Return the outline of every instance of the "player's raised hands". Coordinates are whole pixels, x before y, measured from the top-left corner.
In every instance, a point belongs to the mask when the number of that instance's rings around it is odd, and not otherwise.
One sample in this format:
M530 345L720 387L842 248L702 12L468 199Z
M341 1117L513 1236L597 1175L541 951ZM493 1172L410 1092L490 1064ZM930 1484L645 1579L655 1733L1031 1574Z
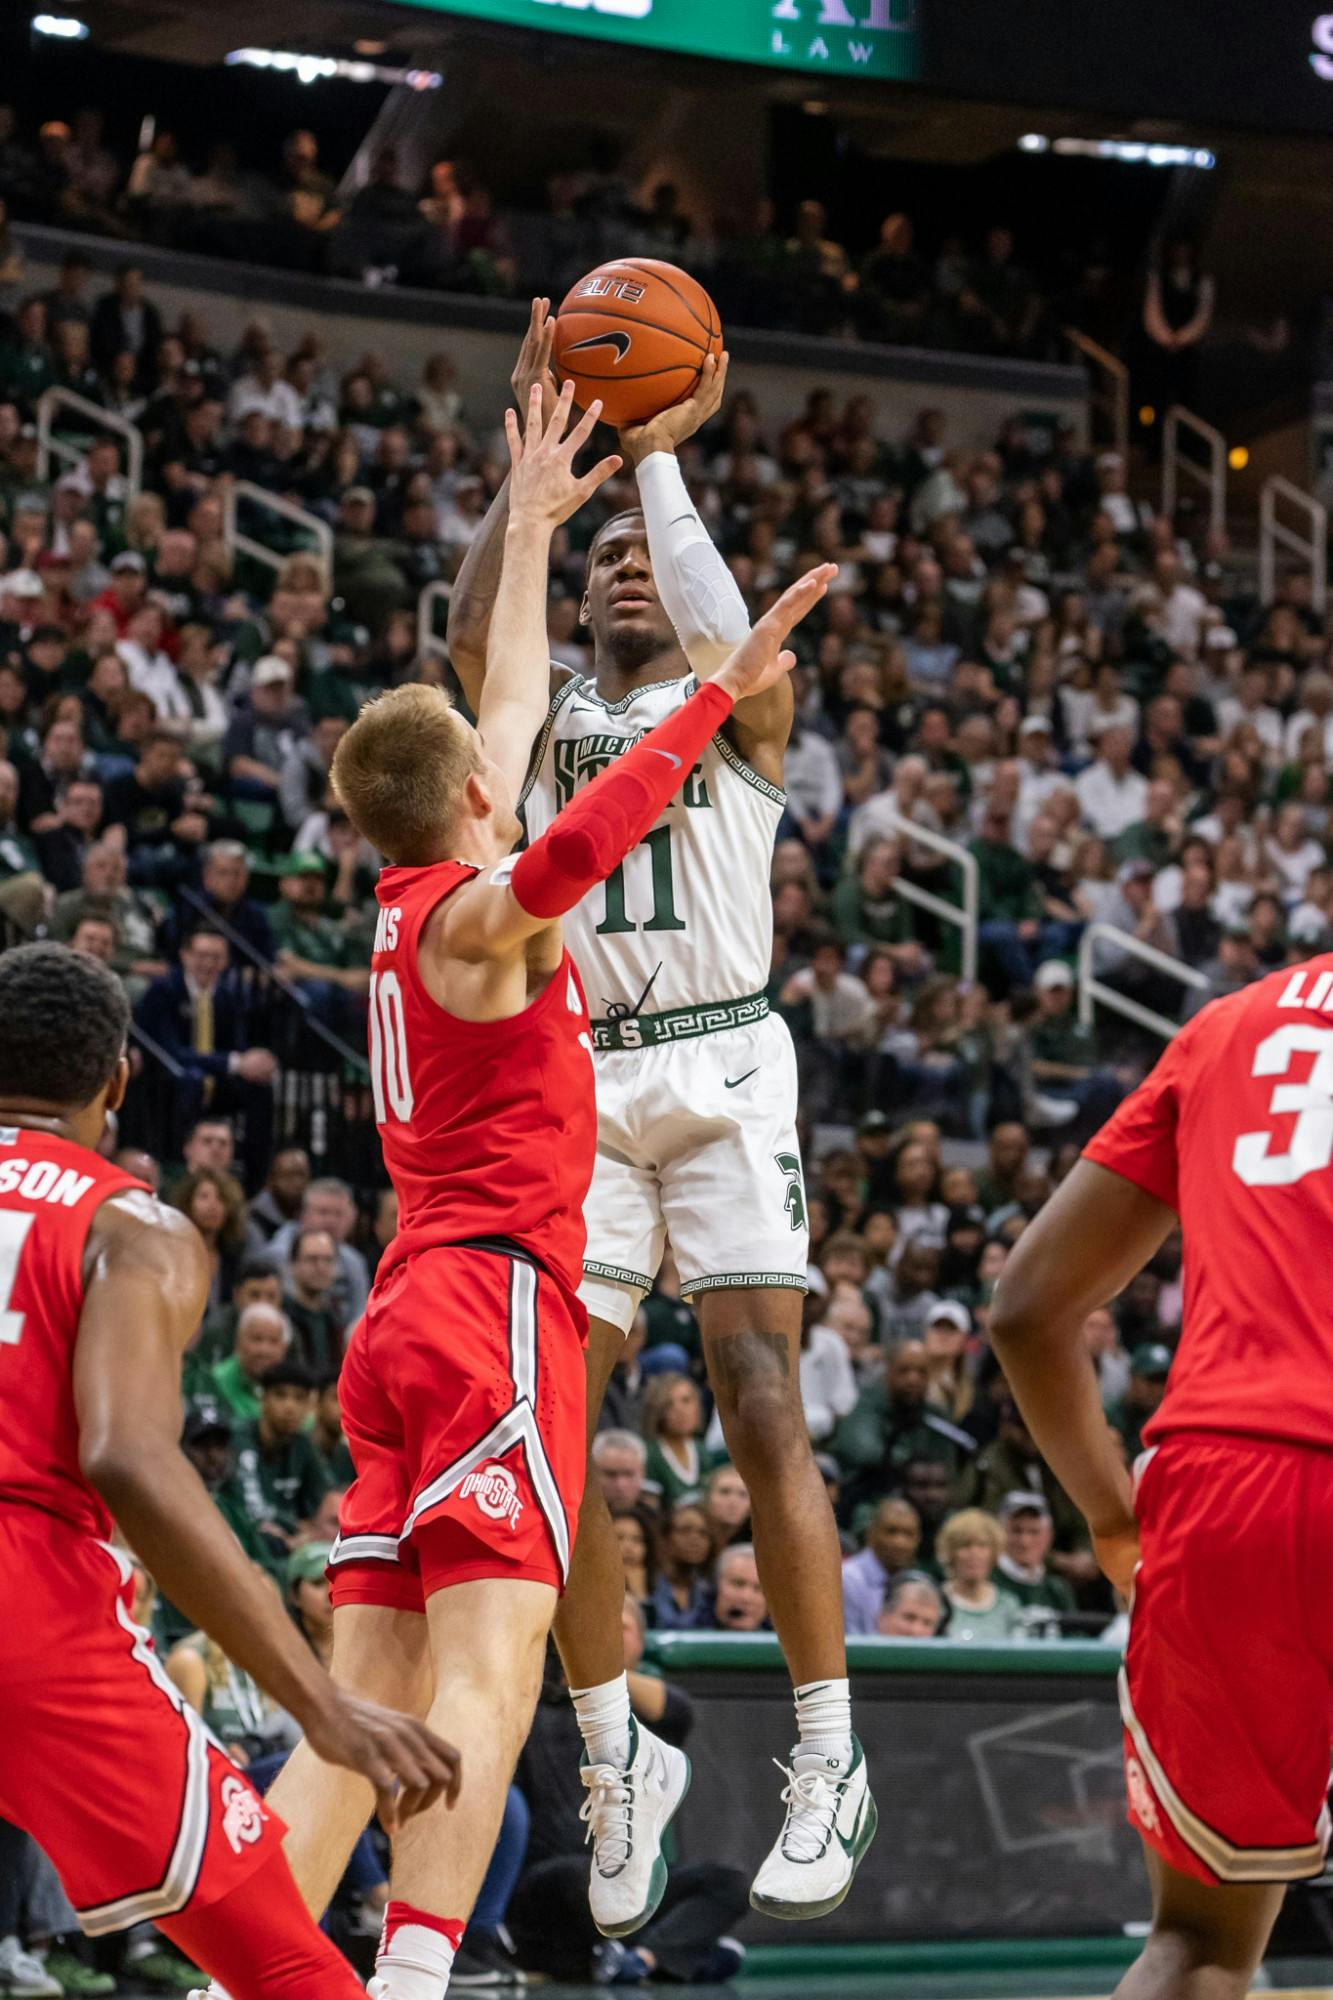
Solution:
M641 424L623 427L618 434L626 458L635 466L655 451L675 452L679 445L698 432L717 414L723 400L730 356L724 352L719 358L710 355L705 358L693 394Z
M520 412L526 412L533 386L541 387L543 419L548 423L553 416L559 392L552 366L552 356L555 322L550 310L550 298L533 299L529 324L510 380Z
M764 692L778 683L796 664L795 654L783 648L786 638L824 596L837 573L837 564L825 563L810 570L787 589L715 675L715 681L738 701Z
M573 409L574 384L568 382L560 392L549 420L545 417L543 387L538 380L530 388L525 425L513 410L506 411L506 435L511 459L510 520L533 520L553 528L571 517L623 464L620 455L607 456L580 478L574 472L575 457L592 436L603 405L596 399L575 426L565 435Z
M324 1761L355 1771L369 1780L375 1790L377 1813L390 1836L409 1819L430 1808L443 1795L450 1806L456 1804L461 1784L460 1754L419 1721L338 1689L333 1702L315 1719L306 1721L306 1734L312 1748Z

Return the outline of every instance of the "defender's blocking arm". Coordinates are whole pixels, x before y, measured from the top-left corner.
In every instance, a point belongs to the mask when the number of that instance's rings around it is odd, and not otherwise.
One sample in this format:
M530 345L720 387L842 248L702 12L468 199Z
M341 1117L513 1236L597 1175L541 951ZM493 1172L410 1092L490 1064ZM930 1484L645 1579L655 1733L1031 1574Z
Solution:
M501 581L510 511L511 479L506 477L466 553L451 593L446 636L450 661L474 717L478 716L488 663L488 642ZM528 410L532 389L541 387L543 420L548 425L554 413L557 392L550 361L554 328L549 299L534 299L528 327L512 377L512 385L520 411Z
M572 384L564 388L548 423L543 423L543 391L536 383L531 388L524 429L513 411L506 411L506 433L510 454L509 504L501 578L489 635L486 671L477 709L477 728L487 755L501 767L515 795L520 791L549 700L549 659L546 613L550 545L555 528L570 517L621 465L619 456L608 456L581 478L574 476L573 461L596 427L602 404L596 401L567 437L563 435L574 404Z

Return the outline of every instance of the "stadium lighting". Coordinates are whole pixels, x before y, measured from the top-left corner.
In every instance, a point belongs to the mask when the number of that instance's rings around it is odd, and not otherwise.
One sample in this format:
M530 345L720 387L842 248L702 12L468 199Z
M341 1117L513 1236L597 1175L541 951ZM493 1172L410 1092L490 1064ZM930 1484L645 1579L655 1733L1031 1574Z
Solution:
M85 40L89 34L88 25L77 18L55 16L44 12L31 18L31 26L34 33L48 37L69 40Z
M300 52L272 50L251 47L230 51L225 58L225 63L291 75L305 85L321 80L341 80L363 83L375 82L422 91L439 89L444 79L439 72L421 69L388 67L367 61L355 61Z
M1142 164L1158 168L1183 167L1210 170L1216 166L1216 156L1207 149L1182 145L1111 139L1090 139L1074 137L1061 137L1053 140L1043 134L1025 133L1017 141L1018 150L1031 154L1054 153L1061 156L1103 159L1128 164Z

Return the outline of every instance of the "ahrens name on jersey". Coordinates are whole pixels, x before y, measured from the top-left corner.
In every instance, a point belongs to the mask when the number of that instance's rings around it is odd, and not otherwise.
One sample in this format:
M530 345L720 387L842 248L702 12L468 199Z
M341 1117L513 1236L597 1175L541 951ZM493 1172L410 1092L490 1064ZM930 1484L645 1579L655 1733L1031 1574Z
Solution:
M370 1055L376 1114L387 1168L400 1199L399 1230L380 1265L381 1278L418 1249L481 1238L505 1237L527 1248L572 1296L580 1283L585 1240L582 1209L595 1153L596 1113L586 1004L577 972L568 954L539 996L517 1017L475 1023L450 1015L430 997L419 969L419 944L426 921L441 902L479 872L467 863L442 863L427 868L386 868L377 887L379 906L370 991Z
M34 1129L0 1127L0 1410L0 1504L32 1505L104 1540L113 1525L105 1505L80 1471L78 1426L73 1393L73 1360L83 1302L83 1264L90 1226L103 1201L140 1183L80 1146Z
M1087 1147L1087 1158L1122 1175L1180 1213L1184 1242L1184 1329L1162 1407L1145 1431L1149 1443L1179 1429L1220 1431L1333 1447L1333 1232L1333 953L1284 970L1206 1007L1173 1039L1150 1074Z

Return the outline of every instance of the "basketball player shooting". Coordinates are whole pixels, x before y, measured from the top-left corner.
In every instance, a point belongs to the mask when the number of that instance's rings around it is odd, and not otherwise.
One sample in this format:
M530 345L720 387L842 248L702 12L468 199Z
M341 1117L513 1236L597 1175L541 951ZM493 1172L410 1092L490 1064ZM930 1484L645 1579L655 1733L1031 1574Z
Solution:
M742 702L702 747L680 794L608 880L567 916L565 933L591 998L599 1129L581 1296L589 1312L588 1427L594 1432L610 1374L670 1238L686 1295L694 1304L728 1448L750 1491L760 1577L795 1686L797 1743L786 1778L784 1825L751 1890L755 1907L783 1919L815 1918L840 1904L876 1828L863 1753L851 1730L837 1531L804 1424L797 1371L808 1240L796 1122L797 1076L791 1036L765 1000L773 939L769 871L794 703L786 677ZM705 359L695 396L619 437L636 470L642 507L604 522L589 551L583 618L594 634L594 675L584 678L543 662L540 679L549 696L523 798L529 834L539 837L582 788L711 684L750 628L744 602L687 494L674 451L719 409L727 366ZM555 1630L585 1745L583 1778L595 1846L589 1901L604 1935L627 1936L651 1918L666 1885L660 1838L687 1784L688 1762L632 1719L620 1643L623 1571L612 1524L595 1479L587 1480L571 1577ZM507 487L472 544L452 595L448 635L451 659L474 712L488 696L490 612L506 567ZM552 320L537 300L513 383L521 405L537 385L551 408ZM665 1767L668 1784L644 1783Z
M824 565L795 584L710 681L575 798L517 859L517 795L546 702L546 601L551 535L621 462L613 456L579 479L572 458L594 427L596 405L567 438L570 391L543 424L541 388L533 390L523 430L509 413L512 500L487 673L474 731L438 689L409 684L369 703L337 749L332 781L356 828L386 857L371 985L371 1071L381 1138L401 1217L345 1360L339 1395L355 1471L330 1559L335 1681L441 1721L466 1745L467 1784L456 1812L424 1812L395 1840L386 1923L370 1991L373 2000L440 2000L498 1831L505 1795L540 1689L546 1636L569 1571L585 1469L584 1309L577 1298L585 1247L583 1208L594 1160L596 1116L587 1008L559 921L616 871L677 793L736 704L765 694L795 663L781 642L824 593L834 570ZM311 1913L324 1911L374 1801L366 1785L329 1769L299 1747L268 1796L290 1827L285 1850Z

